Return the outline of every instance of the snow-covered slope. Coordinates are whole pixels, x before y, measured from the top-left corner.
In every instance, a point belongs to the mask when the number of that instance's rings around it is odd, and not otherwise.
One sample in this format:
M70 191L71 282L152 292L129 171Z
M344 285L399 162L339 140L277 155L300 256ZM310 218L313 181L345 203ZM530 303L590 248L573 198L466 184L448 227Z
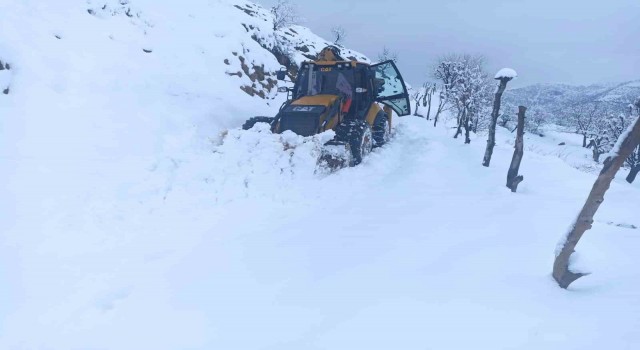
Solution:
M201 199L178 200L180 189L194 191L208 181L219 183L225 170L211 154L212 144L226 128L235 128L252 115L274 115L284 98L276 94L274 72L282 67L268 46L284 35L310 55L326 42L301 26L293 28L298 34L272 32L267 11L250 2L230 0L212 1L99 0L81 1L8 0L0 2L0 98L0 280L5 288L0 303L0 348L18 349L23 340L36 339L25 348L69 348L65 329L92 328L97 331L106 318L86 315L77 320L77 312L105 313L122 297L137 277L147 275L140 268L182 246L189 246L199 235L215 226L215 219L196 230L198 218L215 217L211 207L220 198L233 199L241 194L229 191L226 197L213 194L233 188L221 185ZM159 339L156 347L182 348L184 333L173 346ZM128 328L147 317L142 312L121 326ZM116 349L131 346L124 336L118 336ZM169 333L175 320L160 319ZM245 12L249 6L262 15L258 16ZM160 329L149 324L149 336ZM80 348L88 338L78 338ZM40 336L28 337L29 329ZM302 56L293 48L296 60ZM181 244L172 239L182 237Z
M139 182L153 169L164 176L190 155L210 152L210 141L226 128L238 126L251 115L274 115L285 97L276 93L275 71L282 66L271 51L276 42L289 41L292 57L298 60L321 49L326 42L306 29L298 26L284 31L273 32L268 11L253 3L239 0L196 0L185 3L145 0L66 0L56 2L11 0L0 3L0 59L5 69L0 70L0 90L7 88L7 94L0 93L0 157L3 162L2 182L11 184L2 190L2 197L15 200L3 206L2 231L42 230L32 225L41 225L50 205L41 198L62 198L104 190L109 193L123 182ZM362 56L346 49L349 55Z
M511 150L508 133L500 134L491 169L480 167L484 141L475 138L471 146L456 143L445 125L438 128L420 118L397 119L394 139L359 166L330 175L316 173L315 156L326 135L305 139L289 133L274 136L261 124L246 133L236 129L248 115L273 113L280 104L266 76L281 66L268 47L269 38L288 34L270 32L265 10L244 1L61 1L57 2L14 0L0 2L0 60L11 65L0 75L11 91L0 95L0 278L0 349L442 349L473 348L568 349L633 348L640 340L636 253L640 246L636 226L640 187L616 181L594 225L579 246L579 266L595 273L563 291L549 277L555 244L573 218L594 177L573 169L554 156L526 153L522 171L526 179L517 195L503 187ZM324 42L296 26L298 53L320 49Z

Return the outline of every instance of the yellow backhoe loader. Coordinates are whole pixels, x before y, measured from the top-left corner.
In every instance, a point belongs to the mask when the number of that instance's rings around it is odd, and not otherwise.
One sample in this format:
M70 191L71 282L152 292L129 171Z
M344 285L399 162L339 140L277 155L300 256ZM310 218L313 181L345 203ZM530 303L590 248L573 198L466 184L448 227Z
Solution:
M246 121L242 128L248 130L260 121L270 124L272 132L279 133L289 130L301 136L310 136L328 130L334 130L335 136L333 140L326 144L320 161L332 168L357 165L375 147L381 146L388 142L392 123L392 110L399 116L410 115L410 104L406 86L394 62L388 61L372 65L361 62L346 60L340 56L340 50L332 45L322 50L315 61L304 62L300 68L293 88L280 87L279 92L288 92L288 99L275 117L254 117ZM278 74L278 79L284 80L286 73L283 69Z

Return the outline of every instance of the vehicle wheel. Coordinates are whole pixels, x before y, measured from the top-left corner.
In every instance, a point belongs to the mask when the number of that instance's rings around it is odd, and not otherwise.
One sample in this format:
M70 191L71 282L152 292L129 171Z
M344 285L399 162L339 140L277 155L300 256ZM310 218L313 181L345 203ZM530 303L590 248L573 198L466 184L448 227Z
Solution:
M373 137L371 127L366 121L360 120L347 120L337 126L335 130L336 135L335 140L340 141L347 142L350 147L352 155L352 162L351 166L355 166L362 162L363 158L370 153L373 146Z
M372 129L373 137L373 146L378 147L382 146L387 143L390 139L389 123L387 116L384 112L380 112L376 117L374 121Z
M274 120L274 118L272 117L261 116L257 116L249 119L242 125L242 129L244 130L248 130L252 128L256 123L260 123L261 122L271 124Z

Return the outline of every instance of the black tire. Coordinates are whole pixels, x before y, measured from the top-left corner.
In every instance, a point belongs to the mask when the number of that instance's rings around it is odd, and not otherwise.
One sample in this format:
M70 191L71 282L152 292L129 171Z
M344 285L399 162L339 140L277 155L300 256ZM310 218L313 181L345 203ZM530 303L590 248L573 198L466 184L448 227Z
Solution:
M334 129L336 134L335 139L349 144L352 155L352 162L351 167L360 164L365 156L370 153L373 146L373 137L371 127L366 121L360 120L345 120Z
M373 147L380 147L387 143L390 138L389 123L386 113L380 111L377 115L374 121L372 129L373 137Z
M252 128L256 123L267 123L271 125L273 123L274 119L273 117L260 116L256 116L249 119L242 125L242 129L244 130L248 130Z

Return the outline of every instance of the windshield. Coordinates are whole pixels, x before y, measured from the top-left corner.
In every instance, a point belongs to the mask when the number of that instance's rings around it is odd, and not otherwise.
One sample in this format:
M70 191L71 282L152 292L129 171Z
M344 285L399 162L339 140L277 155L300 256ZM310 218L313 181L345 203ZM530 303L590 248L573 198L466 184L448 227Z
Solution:
M354 73L350 66L320 66L311 64L303 66L299 73L295 88L294 97L299 98L303 96L311 96L321 94L328 94L332 95L345 96L349 98L353 98L354 84Z

